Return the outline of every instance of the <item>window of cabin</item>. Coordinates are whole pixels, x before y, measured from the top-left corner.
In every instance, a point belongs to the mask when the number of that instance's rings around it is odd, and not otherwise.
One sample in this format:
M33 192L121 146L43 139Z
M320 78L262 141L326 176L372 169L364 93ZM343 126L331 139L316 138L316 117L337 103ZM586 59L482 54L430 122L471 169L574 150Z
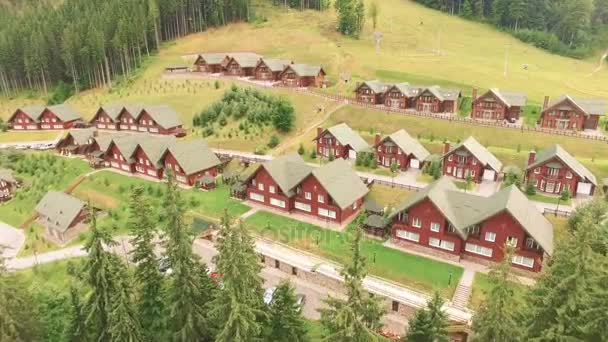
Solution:
M566 178L568 179L572 179L573 175L572 172L568 171L566 173Z
M515 237L509 236L506 241L507 244L512 247L516 247L517 245L518 239Z
M413 218L412 222L412 226L416 228L420 228L422 224L421 219L416 217L417 218Z
M448 161L453 161L453 155L449 155L448 157Z
M536 174L540 174L541 170L541 169L540 167L536 167L534 170L535 175Z
M264 191L264 185L263 183L259 183L258 185L258 189L261 191Z
M310 200L311 200L311 192L305 192L305 199Z
M318 195L318 202L320 203L324 203L325 201L324 196L322 195Z
M434 232L439 232L440 230L440 224L435 222L431 222L430 226L430 230Z
M269 192L274 194L275 192L275 187L272 185L270 185L268 189L269 189Z
M495 242L496 238L496 233L492 232L486 232L485 236L485 240L491 242Z

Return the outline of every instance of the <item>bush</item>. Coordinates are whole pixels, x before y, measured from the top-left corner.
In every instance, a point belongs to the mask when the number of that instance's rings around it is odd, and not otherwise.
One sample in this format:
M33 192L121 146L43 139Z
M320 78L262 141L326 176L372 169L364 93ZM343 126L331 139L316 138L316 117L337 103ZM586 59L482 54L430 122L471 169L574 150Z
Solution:
M279 144L279 140L277 136L276 135L272 135L267 145L268 145L269 148L273 148L277 146Z
M214 87L215 89L219 89L220 87L220 83L217 79L214 83Z
M316 159L317 156L316 149L312 148L314 149L311 149L310 158L312 159Z
M300 156L304 155L305 154L305 150L303 144L300 144L298 149L297 152Z
M532 196L536 194L536 187L532 181L531 181L527 183L526 187L526 191L525 191L528 196Z
M589 48L582 46L587 43L583 40L579 40L579 48L573 48L559 40L556 34L548 32L525 29L521 29L516 31L512 31L512 34L521 41L534 45L536 47L561 55L576 58L583 58L588 54Z
M52 94L47 102L48 105L52 105L64 103L65 101L73 95L74 91L73 86L69 85L62 81L59 81Z

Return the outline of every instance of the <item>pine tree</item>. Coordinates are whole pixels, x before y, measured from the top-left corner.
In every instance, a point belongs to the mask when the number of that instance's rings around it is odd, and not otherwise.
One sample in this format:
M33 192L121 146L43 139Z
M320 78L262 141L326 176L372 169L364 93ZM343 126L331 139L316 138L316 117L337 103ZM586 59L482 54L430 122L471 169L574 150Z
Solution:
M301 308L298 304L294 288L289 282L284 281L275 289L269 310L269 324L270 332L268 337L270 341L283 342L304 342L309 341L307 334L307 329L305 325L305 321L301 314Z
M373 341L377 340L375 333L382 325L381 321L384 311L378 298L372 297L364 291L362 283L367 274L365 258L361 254L362 229L358 225L354 230L354 235L351 242L351 253L350 262L342 271L347 291L347 300L345 301L335 298L325 300L329 308L321 310L321 321L326 333L325 339L340 342L352 341L354 342Z
M222 276L222 287L212 304L212 315L217 322L223 322L216 337L216 342L244 342L258 339L262 332L262 324L267 320L263 300L262 280L259 274L261 267L258 262L258 258L254 248L254 241L243 226L242 222L234 226L226 212L221 222L217 245L218 253L214 259L217 270Z
M471 3L471 0L464 0L460 14L462 17L467 18L472 18L473 16L473 7Z
M70 322L66 334L65 339L70 342L77 342L86 341L86 330L84 313L82 304L80 300L80 295L78 290L73 284L70 288Z
M88 254L84 264L84 268L87 272L85 279L86 284L90 287L90 291L84 307L86 314L86 323L87 331L95 341L110 341L108 318L110 314L112 291L115 287L113 282L117 279L112 275L111 254L104 249L104 245L109 247L115 245L109 233L104 230L97 227L96 217L94 213L91 214L90 237L84 247Z
M177 341L187 341L204 340L210 338L210 332L205 307L209 301L209 293L200 291L211 283L209 277L200 275L206 272L206 267L200 264L192 251L192 245L193 237L191 229L184 223L185 204L181 194L178 189L173 175L169 173L163 205L163 215L165 223L164 230L167 238L166 253L172 273L170 283L167 291L168 317L170 340Z
M514 295L513 283L510 281L512 272L511 260L514 253L513 247L505 244L505 253L502 262L493 266L489 276L490 282L492 286L482 307L478 310L473 318L473 329L475 338L480 341L511 342L519 341L521 337L520 321L517 316L517 310L520 304L516 302Z
M585 299L589 293L593 293L592 280L600 269L598 263L602 257L593 251L591 244L597 237L597 231L594 227L593 219L589 215L585 215L578 221L574 234L556 247L550 263L545 267L545 271L535 286L528 294L525 301L527 306L523 315L526 320L526 326L525 340L587 340L587 334L582 328L586 323L583 313L589 307Z
M0 341L23 342L36 341L38 337L38 324L35 313L35 307L33 299L26 286L21 280L18 275L12 274L8 274L4 266L4 262L0 247Z
M374 31L377 27L377 25L379 13L379 7L376 0L373 0L371 4L369 10L369 16L370 16L372 20L372 24Z
M144 341L140 324L133 303L133 292L131 286L131 280L123 261L117 255L110 255L110 268L115 279L113 283L114 286L110 295L110 312L108 319L110 341L115 342L137 342Z
M163 314L164 304L163 300L164 290L164 278L159 271L153 241L156 232L153 212L148 199L144 194L144 187L137 187L132 192L129 205L129 218L128 225L131 231L132 238L131 243L134 247L131 253L133 261L136 265L134 277L138 287L137 306L139 319L142 326L142 330L147 341L163 341L164 323Z
M444 302L440 295L436 292L431 300L427 303L427 307L417 311L408 329L408 331L404 341L415 342L448 342L447 323L447 316L442 309Z

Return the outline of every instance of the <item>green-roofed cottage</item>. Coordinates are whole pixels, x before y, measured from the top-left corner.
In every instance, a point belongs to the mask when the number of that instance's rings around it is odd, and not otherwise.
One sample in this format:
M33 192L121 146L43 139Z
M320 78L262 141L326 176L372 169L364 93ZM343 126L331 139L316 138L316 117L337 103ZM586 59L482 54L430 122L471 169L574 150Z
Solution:
M460 144L452 145L448 142L445 143L442 157L443 169L443 174L447 175L460 179L467 179L469 176L474 182L479 183L483 181L496 181L503 167L502 163L488 150L473 137L469 137Z
M65 137L60 140L57 145L56 148L60 154L68 156L77 155L84 155L88 153L94 140L97 135L97 130L94 128L87 128L83 129L73 129L68 132Z
M323 87L326 73L321 66L317 66L305 64L291 64L286 66L284 70L279 74L279 78L283 86L294 87Z
M318 126L317 135L313 140L316 141L317 155L328 158L332 156L336 158L350 159L352 160L356 159L358 153L371 152L371 149L369 145L358 133L353 130L345 123L342 123L326 129Z
M378 166L390 167L392 163L396 163L401 170L406 170L410 167L414 169L422 169L425 163L430 156L430 152L417 140L412 138L403 128L386 137L382 138L380 134L376 134L375 139L374 147L377 157Z
M357 101L374 105L378 104L382 104L384 100L384 95L387 90L391 85L378 80L370 80L359 83L354 92L356 93L356 97Z
M471 118L481 120L501 121L506 120L511 123L518 121L527 101L527 97L524 93L502 90L495 88L490 89L479 97L477 95L478 91L475 87L472 94L472 105Z
M262 81L278 81L280 73L289 65L294 63L287 59L277 59L261 58L258 62L254 69L253 73L254 79Z
M49 106L41 106L37 105L18 108L7 121L11 129L18 130L45 130L68 129L74 127L77 123L81 123L82 119L79 113L74 110L70 105L64 104Z
M103 130L152 133L153 134L182 136L186 133L183 128L183 124L177 112L167 105L127 104L121 105L115 104L101 106L97 111L89 123L99 129Z
M591 99L579 98L575 98L568 95L564 95L550 103L548 95L545 98L540 118L538 122L540 127L561 130L584 131L597 131L600 118L608 112L608 100L599 98Z
M88 216L88 210L84 202L72 196L62 192L54 191L49 191L41 200L36 207L35 210L38 215L38 222L47 228L46 237L61 244L65 244L74 238L81 231L80 227Z
M6 201L10 199L15 191L18 185L18 181L13 175L13 170L0 168L0 202Z
M305 163L299 155L295 154L284 155L259 165L244 181L247 187L247 198L255 202L277 210L311 215L323 220L341 223L353 217L363 204L363 199L369 190L346 160L338 159L319 168L314 168Z
M555 144L537 154L534 150L530 152L525 172L525 179L526 183L531 182L536 188L540 192L558 195L565 190L569 191L573 196L580 195L588 196L593 195L598 184L595 175L570 154L559 145Z
M437 253L460 258L465 257L484 262L500 262L503 257L503 247L507 242L517 248L512 261L513 265L521 269L535 272L540 271L543 258L553 253L553 227L533 203L515 186L509 186L489 197L485 197L463 192L448 178L444 176L409 198L398 206L389 216L392 221L392 238L397 243L421 246L423 251Z
M432 114L456 114L458 109L458 101L461 96L461 92L460 89L453 89L445 88L436 85L432 86L429 86L420 90L414 99L415 106L414 107L417 111Z
M220 160L210 149L204 140L200 139L195 139L188 141L181 141L173 143L166 149L161 157L161 162L165 170L170 169L175 176L177 181L188 186L194 186L197 182L209 190L219 172L218 168L221 164Z

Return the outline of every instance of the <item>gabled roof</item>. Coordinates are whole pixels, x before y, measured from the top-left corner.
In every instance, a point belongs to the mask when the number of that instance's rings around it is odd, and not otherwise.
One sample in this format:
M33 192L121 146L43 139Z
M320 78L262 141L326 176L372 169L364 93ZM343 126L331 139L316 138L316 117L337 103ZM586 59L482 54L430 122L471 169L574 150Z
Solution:
M371 89L375 94L384 93L390 86L391 85L378 80L369 80L361 83L357 88L357 90L360 88L365 85Z
M104 135L102 136L98 136L94 138L96 143L100 147L100 151L107 151L109 146L113 139L118 139L120 136Z
M314 77L318 76L321 72L325 73L325 72L321 66L316 66L305 64L291 64L286 67L284 71L290 69L294 71L298 76L303 77Z
M178 116L177 112L167 105L145 105L142 110L137 116L137 120L139 120L139 117L144 111L150 115L157 124L166 129L176 127L182 125L182 123Z
M228 54L226 53L202 53L204 54L199 54L197 60L198 62L198 59L202 59L208 64L220 64L223 60Z
M84 207L85 203L78 199L62 192L54 191L49 191L38 204L35 210L40 214L45 217L44 222L48 227L60 232L65 232Z
M262 63L263 63L273 72L280 72L284 70L286 66L292 64L292 61L285 59L267 59L263 58L259 60L258 65Z
M194 139L196 140L178 142L169 146L168 150L175 158L185 173L189 175L200 171L208 169L221 164L221 162L217 156L211 151L203 139Z
M0 181L3 181L9 183L16 183L16 180L13 175L13 171L9 169L0 169Z
M581 163L558 144L555 144L537 154L534 162L526 167L526 171L537 167L556 157L559 159L580 177L597 186L597 181L595 175L584 166Z
M17 109L24 113L32 119L36 121L37 121L39 117L45 109L45 106L39 105L32 105L23 107ZM17 112L16 110L15 113Z
M527 99L526 94L517 92L512 92L496 89L498 88L492 88L487 92L493 94L502 101L505 105L509 107L514 106L522 107L526 105Z
M175 137L171 136L154 137L143 135L138 140L137 144L143 151L150 160L158 168L163 166L160 164L161 158L164 154L170 145L174 144L175 140ZM133 154L136 149L134 149L132 153ZM124 157L130 157L130 155Z
M509 186L489 197L485 197L466 193L456 187L449 178L445 176L432 183L397 207L389 216L389 219L419 203L428 199L444 216L454 227L458 235L465 241L468 236L467 228L478 224L504 211L508 212L522 227L549 255L553 253L553 228L550 222L541 214L533 203L515 186Z
M99 112L103 110L114 122L118 117L118 116L124 107L124 106L116 104L111 104L109 105L102 105L98 110L96 113L95 117L93 119L96 117Z
M281 189L283 193L289 197L294 194L293 190L303 179L309 175L312 169L296 152L292 154L284 155L259 165L244 181L246 181L252 177L260 168L264 168Z
M89 143L89 139L94 138L96 133L96 129L92 128L87 128L85 129L73 129L68 132L68 135L72 136L72 137L74 141L77 145L85 145Z
M343 209L351 205L357 200L365 196L369 191L360 178L347 161L339 158L321 167L315 169L311 172L338 206Z
M543 112L558 106L565 101L568 101L581 110L587 115L602 115L608 112L608 101L605 99L588 99L574 98L568 95L564 95L551 103L548 106Z
M382 143L386 140L389 139L399 147L404 153L409 154L413 154L417 160L423 161L430 156L430 152L417 140L413 138L403 129L393 132L390 136L384 138L380 143Z
M235 61L239 66L244 67L255 67L260 59L259 55L252 54L248 54L244 53L245 54L237 54L231 55L231 59L235 60Z
M422 89L418 94L418 96L426 91L428 91L441 101L449 100L456 101L459 97L461 92L460 89L454 89L442 88L436 85L430 86Z
M395 88L408 97L416 97L421 91L421 87L419 86L409 85L409 83L405 82L401 83L398 83L393 85L386 90L388 91L393 88Z
M138 138L141 138L136 135L127 135L119 137L112 138L106 150L109 149L112 144L116 146L125 159L130 158L133 153L138 145Z
M347 147L347 145L357 152L367 151L370 147L367 143L359 134L354 131L345 123L341 123L324 130L321 134L315 138L315 140L320 139L327 131L334 137L335 137L339 143Z
M58 117L61 121L66 122L77 120L82 118L79 114L70 106L66 104L61 104L59 105L55 105L47 107L47 111L48 110Z
M484 165L491 167L495 172L500 172L502 168L502 163L489 151L482 145L473 137L471 136L461 143L451 148L449 152L443 155L443 159L454 151L462 147L463 147L467 150L477 159Z

